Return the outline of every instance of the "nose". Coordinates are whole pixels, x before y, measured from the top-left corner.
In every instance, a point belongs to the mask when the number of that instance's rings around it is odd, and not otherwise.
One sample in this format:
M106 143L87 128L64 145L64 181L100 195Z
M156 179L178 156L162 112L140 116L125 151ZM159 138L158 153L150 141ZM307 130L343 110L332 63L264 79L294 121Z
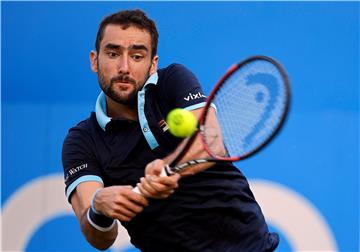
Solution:
M130 69L129 68L129 63L127 55L123 55L121 58L120 56L117 65L118 63L118 72L121 74L129 74Z

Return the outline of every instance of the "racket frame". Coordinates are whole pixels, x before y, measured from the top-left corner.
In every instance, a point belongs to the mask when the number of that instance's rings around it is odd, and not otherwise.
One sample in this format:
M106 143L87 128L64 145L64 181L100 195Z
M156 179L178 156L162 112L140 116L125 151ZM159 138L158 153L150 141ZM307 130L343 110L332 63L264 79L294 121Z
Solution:
M223 76L216 84L210 93L206 100L206 103L200 116L198 123L196 132L191 136L183 148L174 160L164 169L167 175L170 175L178 172L190 166L197 164L209 162L234 162L248 158L263 149L280 131L286 120L291 101L291 93L288 75L282 65L272 58L267 56L260 55L256 55L248 58L235 65L231 66L227 72ZM210 150L205 138L205 127L204 127L210 107L217 93L228 78L240 68L254 60L263 60L275 65L284 81L287 100L286 100L283 114L277 126L270 136L261 144L253 150L241 156L227 157L218 156ZM179 164L178 163L185 155L192 145L199 134L200 134L202 143L205 150L210 156L209 158L205 158L192 160Z
M288 112L290 107L291 99L291 93L288 75L282 65L272 58L267 56L260 55L256 55L250 57L235 65L231 66L224 76L218 81L210 93L207 99L203 112L200 117L199 122L199 131L203 145L207 153L212 157L211 160L218 161L230 162L234 162L245 159L253 155L258 152L270 142L278 134L284 123L287 117ZM251 151L245 154L240 156L226 157L219 156L212 152L206 142L204 130L204 127L208 113L209 108L217 93L229 77L240 68L254 60L263 60L275 65L284 81L286 94L285 95L287 99L286 100L283 114L277 126L270 136L261 144L257 147Z

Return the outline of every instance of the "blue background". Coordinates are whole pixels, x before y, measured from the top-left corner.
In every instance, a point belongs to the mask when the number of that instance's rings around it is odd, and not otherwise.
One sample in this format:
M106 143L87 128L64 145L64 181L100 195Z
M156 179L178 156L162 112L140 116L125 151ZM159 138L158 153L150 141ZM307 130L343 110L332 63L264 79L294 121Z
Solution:
M194 72L208 91L230 65L251 55L262 54L273 57L282 63L288 71L292 83L293 101L290 116L280 136L262 154L237 164L249 178L258 178L273 181L289 187L305 197L317 207L328 223L334 234L340 251L356 251L359 247L359 106L359 2L351 2L146 2L2 2L1 31L2 42L1 55L1 155L1 200L2 206L17 189L34 178L48 174L61 172L61 147L68 128L88 116L93 109L99 90L96 75L91 72L89 62L89 51L93 49L98 25L103 17L120 9L141 8L157 22L160 35L159 45L160 67L175 62L185 64ZM90 250L89 246L80 233L75 217L62 217L49 222L39 228L27 245L27 250ZM54 234L64 233L72 229L72 240L63 241L54 238ZM285 239L279 249L285 250L290 249Z

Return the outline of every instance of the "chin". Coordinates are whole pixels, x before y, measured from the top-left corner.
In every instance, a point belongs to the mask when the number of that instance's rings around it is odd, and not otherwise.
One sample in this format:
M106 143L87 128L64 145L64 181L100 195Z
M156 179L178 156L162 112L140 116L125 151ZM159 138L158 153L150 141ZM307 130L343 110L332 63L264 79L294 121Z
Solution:
M136 105L137 103L137 97L136 93L135 95L133 94L125 95L121 94L123 95L118 95L114 97L111 97L112 99L121 104L126 105Z

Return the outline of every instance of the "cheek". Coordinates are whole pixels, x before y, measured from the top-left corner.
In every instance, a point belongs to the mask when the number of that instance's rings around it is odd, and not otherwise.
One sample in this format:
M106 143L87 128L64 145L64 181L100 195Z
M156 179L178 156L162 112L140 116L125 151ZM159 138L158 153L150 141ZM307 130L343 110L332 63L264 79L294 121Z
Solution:
M98 78L100 85L104 88L107 84L106 85L107 81L105 77L100 70L99 72L98 70Z
M98 65L98 75L102 77L100 78L103 80L107 80L109 81L112 77L116 76L116 72L112 70L112 68L107 65L103 64L99 64L101 65Z
M98 61L97 68L98 66L98 71L102 71L104 73L110 73L116 69L116 62L115 62L104 57L101 57Z
M110 69L109 64L99 63L98 66L98 71L101 71L102 73L106 73L110 71Z
M144 67L142 71L138 74L137 78L138 86L141 87L143 86L149 77L149 69L147 65L146 67Z

